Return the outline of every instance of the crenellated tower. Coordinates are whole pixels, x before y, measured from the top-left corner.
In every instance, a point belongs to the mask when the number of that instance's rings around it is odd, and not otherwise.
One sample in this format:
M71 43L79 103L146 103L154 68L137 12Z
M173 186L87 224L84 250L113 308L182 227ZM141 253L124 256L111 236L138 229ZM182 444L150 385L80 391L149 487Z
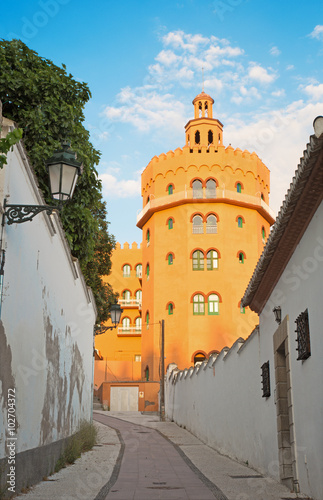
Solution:
M251 310L240 308L240 300L262 250L271 225L274 221L274 215L269 206L270 173L257 154L223 145L223 124L213 116L213 99L203 91L193 100L194 116L185 126L185 146L154 157L142 174L142 187L143 207L136 224L143 230L142 257L142 379L160 380L160 320L165 319L165 366L175 361L180 370L208 357L212 353L232 344L239 337L247 337L259 320Z

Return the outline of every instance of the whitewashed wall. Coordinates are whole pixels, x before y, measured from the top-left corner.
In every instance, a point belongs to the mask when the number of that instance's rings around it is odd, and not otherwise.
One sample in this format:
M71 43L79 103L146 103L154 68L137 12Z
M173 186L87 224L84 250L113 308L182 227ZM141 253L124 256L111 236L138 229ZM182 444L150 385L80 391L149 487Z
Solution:
M323 205L321 204L287 266L260 317L260 329L254 331L245 343L237 341L230 350L223 350L216 359L212 359L198 367L180 372L171 365L166 377L165 405L167 418L188 429L210 446L229 456L248 464L263 473L279 480L279 467L275 396L275 382L273 336L277 328L272 310L275 305L282 306L282 317L289 315L289 336L291 368L291 378L297 457L298 478L301 491L318 500L323 498L323 392L322 388L323 374L323 338L322 334L323 316L322 298L323 292ZM312 354L305 362L297 361L295 325L295 318L308 307ZM261 365L269 359L270 366L271 397L262 398Z
M168 418L185 427L200 438L204 442L222 453L246 463L256 468L260 471L278 479L278 451L277 446L272 446L272 442L277 443L276 428L276 416L273 398L262 398L261 372L260 367L267 359L263 359L260 353L260 335L256 329L245 343L237 341L229 351L222 350L216 359L211 359L198 367L192 368L186 373L178 372L175 379L167 377L166 388L166 414Z
M289 315L289 341L292 395L297 457L297 470L301 491L317 499L323 499L323 362L323 235L323 203L321 203L283 273L260 316L260 327L262 339L272 338L275 327L272 317L272 310L275 305L280 305L282 309L282 318ZM308 308L311 346L311 356L305 361L297 360L295 322L296 318ZM274 370L271 374L271 383L274 388ZM262 345L262 352L266 352L266 346ZM270 349L268 356L272 356ZM271 363L273 367L273 356Z
M29 223L4 225L2 248L6 251L5 260L0 332L0 402L2 409L0 420L0 459L6 457L7 399L8 389L14 388L16 397L17 439L16 454L33 449L38 449L65 438L75 432L81 419L91 420L92 406L93 342L93 326L95 322L96 310L91 290L86 287L78 262L72 258L57 214L49 216L41 212ZM13 204L44 204L27 161L25 151L19 143L8 155L8 163L0 173L1 199Z

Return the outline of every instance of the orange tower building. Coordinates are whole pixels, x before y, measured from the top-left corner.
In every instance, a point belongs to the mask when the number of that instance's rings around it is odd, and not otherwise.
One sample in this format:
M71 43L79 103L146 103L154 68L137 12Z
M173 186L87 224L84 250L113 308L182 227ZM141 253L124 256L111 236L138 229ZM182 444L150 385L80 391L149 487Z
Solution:
M115 292L119 293L118 302L123 310L120 323L116 329L110 330L101 335L97 335L95 339L96 354L94 383L98 389L103 382L130 381L141 379L141 318L142 296L141 288L142 268L142 252L135 241L130 247L128 243L124 243L123 248L118 242L112 254L112 271L111 275L103 277L105 281L109 282ZM107 321L107 325L112 326L111 321Z
M143 208L136 223L143 230L142 258L142 325L141 376L143 380L160 380L160 320L165 321L165 366L174 361L182 369L206 358L210 353L231 345L238 338L247 336L258 321L257 317L251 310L240 308L240 300L260 255L271 225L274 221L274 215L268 205L270 182L270 172L256 154L223 146L223 124L213 117L213 99L203 91L193 100L194 116L185 126L186 146L152 158L142 175Z

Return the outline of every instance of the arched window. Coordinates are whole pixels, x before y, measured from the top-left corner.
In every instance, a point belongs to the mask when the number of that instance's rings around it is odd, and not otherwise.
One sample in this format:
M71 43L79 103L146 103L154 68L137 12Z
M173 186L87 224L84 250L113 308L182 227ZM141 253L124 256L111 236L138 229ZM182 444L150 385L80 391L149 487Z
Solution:
M238 222L238 226L239 228L243 228L243 221L242 217L238 217L237 222Z
M215 215L214 214L210 214L207 218L206 229L206 233L213 234L217 233L217 219Z
M262 242L265 243L266 234L265 229L266 228L262 227Z
M198 250L197 250L193 252L192 257L192 269L195 270L204 270L204 255L202 251Z
M203 232L203 220L201 216L199 215L195 215L193 218L193 234L202 234Z
M130 277L130 273L131 271L130 266L129 264L125 264L123 267L123 277Z
M202 183L200 180L196 179L192 182L193 193L193 197L194 199L198 199L203 198L203 192Z
M208 132L208 145L213 144L214 136L213 138L213 133L210 129Z
M147 280L149 280L150 270L149 262L146 267L146 274Z
M216 184L215 180L211 179L209 179L206 183L206 198L215 198L216 196Z
M145 377L146 381L149 381L149 369L148 364L145 369Z
M172 315L174 310L174 308L173 303L170 302L167 307L168 311L168 315Z
M149 311L147 311L146 314L146 329L149 329Z
M142 299L142 290L137 290L135 294L135 299L137 304L140 305L141 305Z
M135 330L137 331L141 331L142 327L142 321L141 317L137 317L135 320Z
M130 304L130 290L124 290L122 294L123 301L125 301L122 303L126 304Z
M130 329L130 318L128 317L124 317L122 320L122 330L125 331L129 331Z
M207 101L205 101L204 106L205 113L205 117L208 117L208 105Z
M168 229L173 229L174 221L172 218L169 218L168 221Z
M198 144L196 145L200 144L200 132L197 130L195 133L195 144Z
M146 243L148 247L150 243L150 231L151 230L147 229L146 236Z
M142 264L138 264L135 269L136 269L136 277L141 278L142 276Z
M195 364L199 363L203 362L206 358L205 354L201 352L199 352L195 354L194 359L194 365L197 365Z
M207 270L213 270L218 269L218 255L217 251L213 250L211 250L207 252Z
M174 187L173 184L169 184L168 189L168 194L171 195L173 194Z
M241 183L238 182L236 185L236 187L237 193L241 193L242 189L242 187Z
M261 194L261 198L264 202L264 196L262 192Z
M205 302L204 298L202 294L195 294L193 298L193 314L196 315L204 315L205 313Z
M211 315L218 315L219 313L219 299L218 295L214 294L210 294L208 298L208 314Z
M171 252L168 256L168 265L172 265L174 260L174 256Z
M238 257L239 259L239 263L242 263L243 265L245 257L243 252L239 252Z

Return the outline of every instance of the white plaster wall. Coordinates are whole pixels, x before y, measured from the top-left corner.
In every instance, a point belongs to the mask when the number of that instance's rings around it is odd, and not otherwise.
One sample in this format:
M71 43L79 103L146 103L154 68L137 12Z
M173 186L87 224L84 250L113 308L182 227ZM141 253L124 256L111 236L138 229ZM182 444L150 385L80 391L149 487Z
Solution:
M323 391L322 387L323 377L323 337L322 333L323 317L323 303L322 299L323 289L323 203L321 203L282 275L260 317L261 338L272 337L276 329L271 310L276 305L280 305L282 309L282 317L289 316L289 341L293 406L293 411L296 439L298 476L301 490L314 498L323 499ZM309 318L311 349L311 356L305 361L297 361L295 322L297 316L308 308Z
M323 374L323 339L322 335L323 313L322 301L323 267L323 205L322 203L312 220L260 316L260 329L252 334L241 348L237 341L226 355L223 350L214 363L211 359L199 369L178 372L172 364L166 378L165 402L167 418L190 430L207 444L225 454L248 464L263 473L279 480L279 469L275 395L275 382L273 337L277 327L272 310L275 305L282 306L282 317L289 316L289 342L293 407L297 452L298 477L301 491L316 500L323 499L323 392L322 388ZM295 318L307 308L309 315L312 355L305 361L297 361ZM271 397L262 398L261 365L269 359L270 365Z
M273 397L267 399L262 397L261 373L260 366L267 360L261 356L260 349L259 333L255 331L245 344L235 343L225 357L223 350L213 364L210 360L207 365L203 364L199 371L180 379L173 385L171 378L166 384L166 416L188 429L210 446L227 455L240 461L245 462L262 472L277 478L279 472L275 412Z
M0 420L0 458L5 457L6 403L8 384L15 386L18 430L17 453L46 444L68 436L76 430L81 419L90 420L92 407L93 326L95 322L96 311L91 291L87 289L77 261L73 261L57 215L48 216L41 212L29 223L4 225L3 246L6 252L1 318L4 331L1 338L1 347L6 366L2 370L0 384L0 401L3 411ZM27 164L23 161L24 153L21 147L14 146L14 151L8 154L8 162L1 174L0 181L3 195L9 204L43 204Z

